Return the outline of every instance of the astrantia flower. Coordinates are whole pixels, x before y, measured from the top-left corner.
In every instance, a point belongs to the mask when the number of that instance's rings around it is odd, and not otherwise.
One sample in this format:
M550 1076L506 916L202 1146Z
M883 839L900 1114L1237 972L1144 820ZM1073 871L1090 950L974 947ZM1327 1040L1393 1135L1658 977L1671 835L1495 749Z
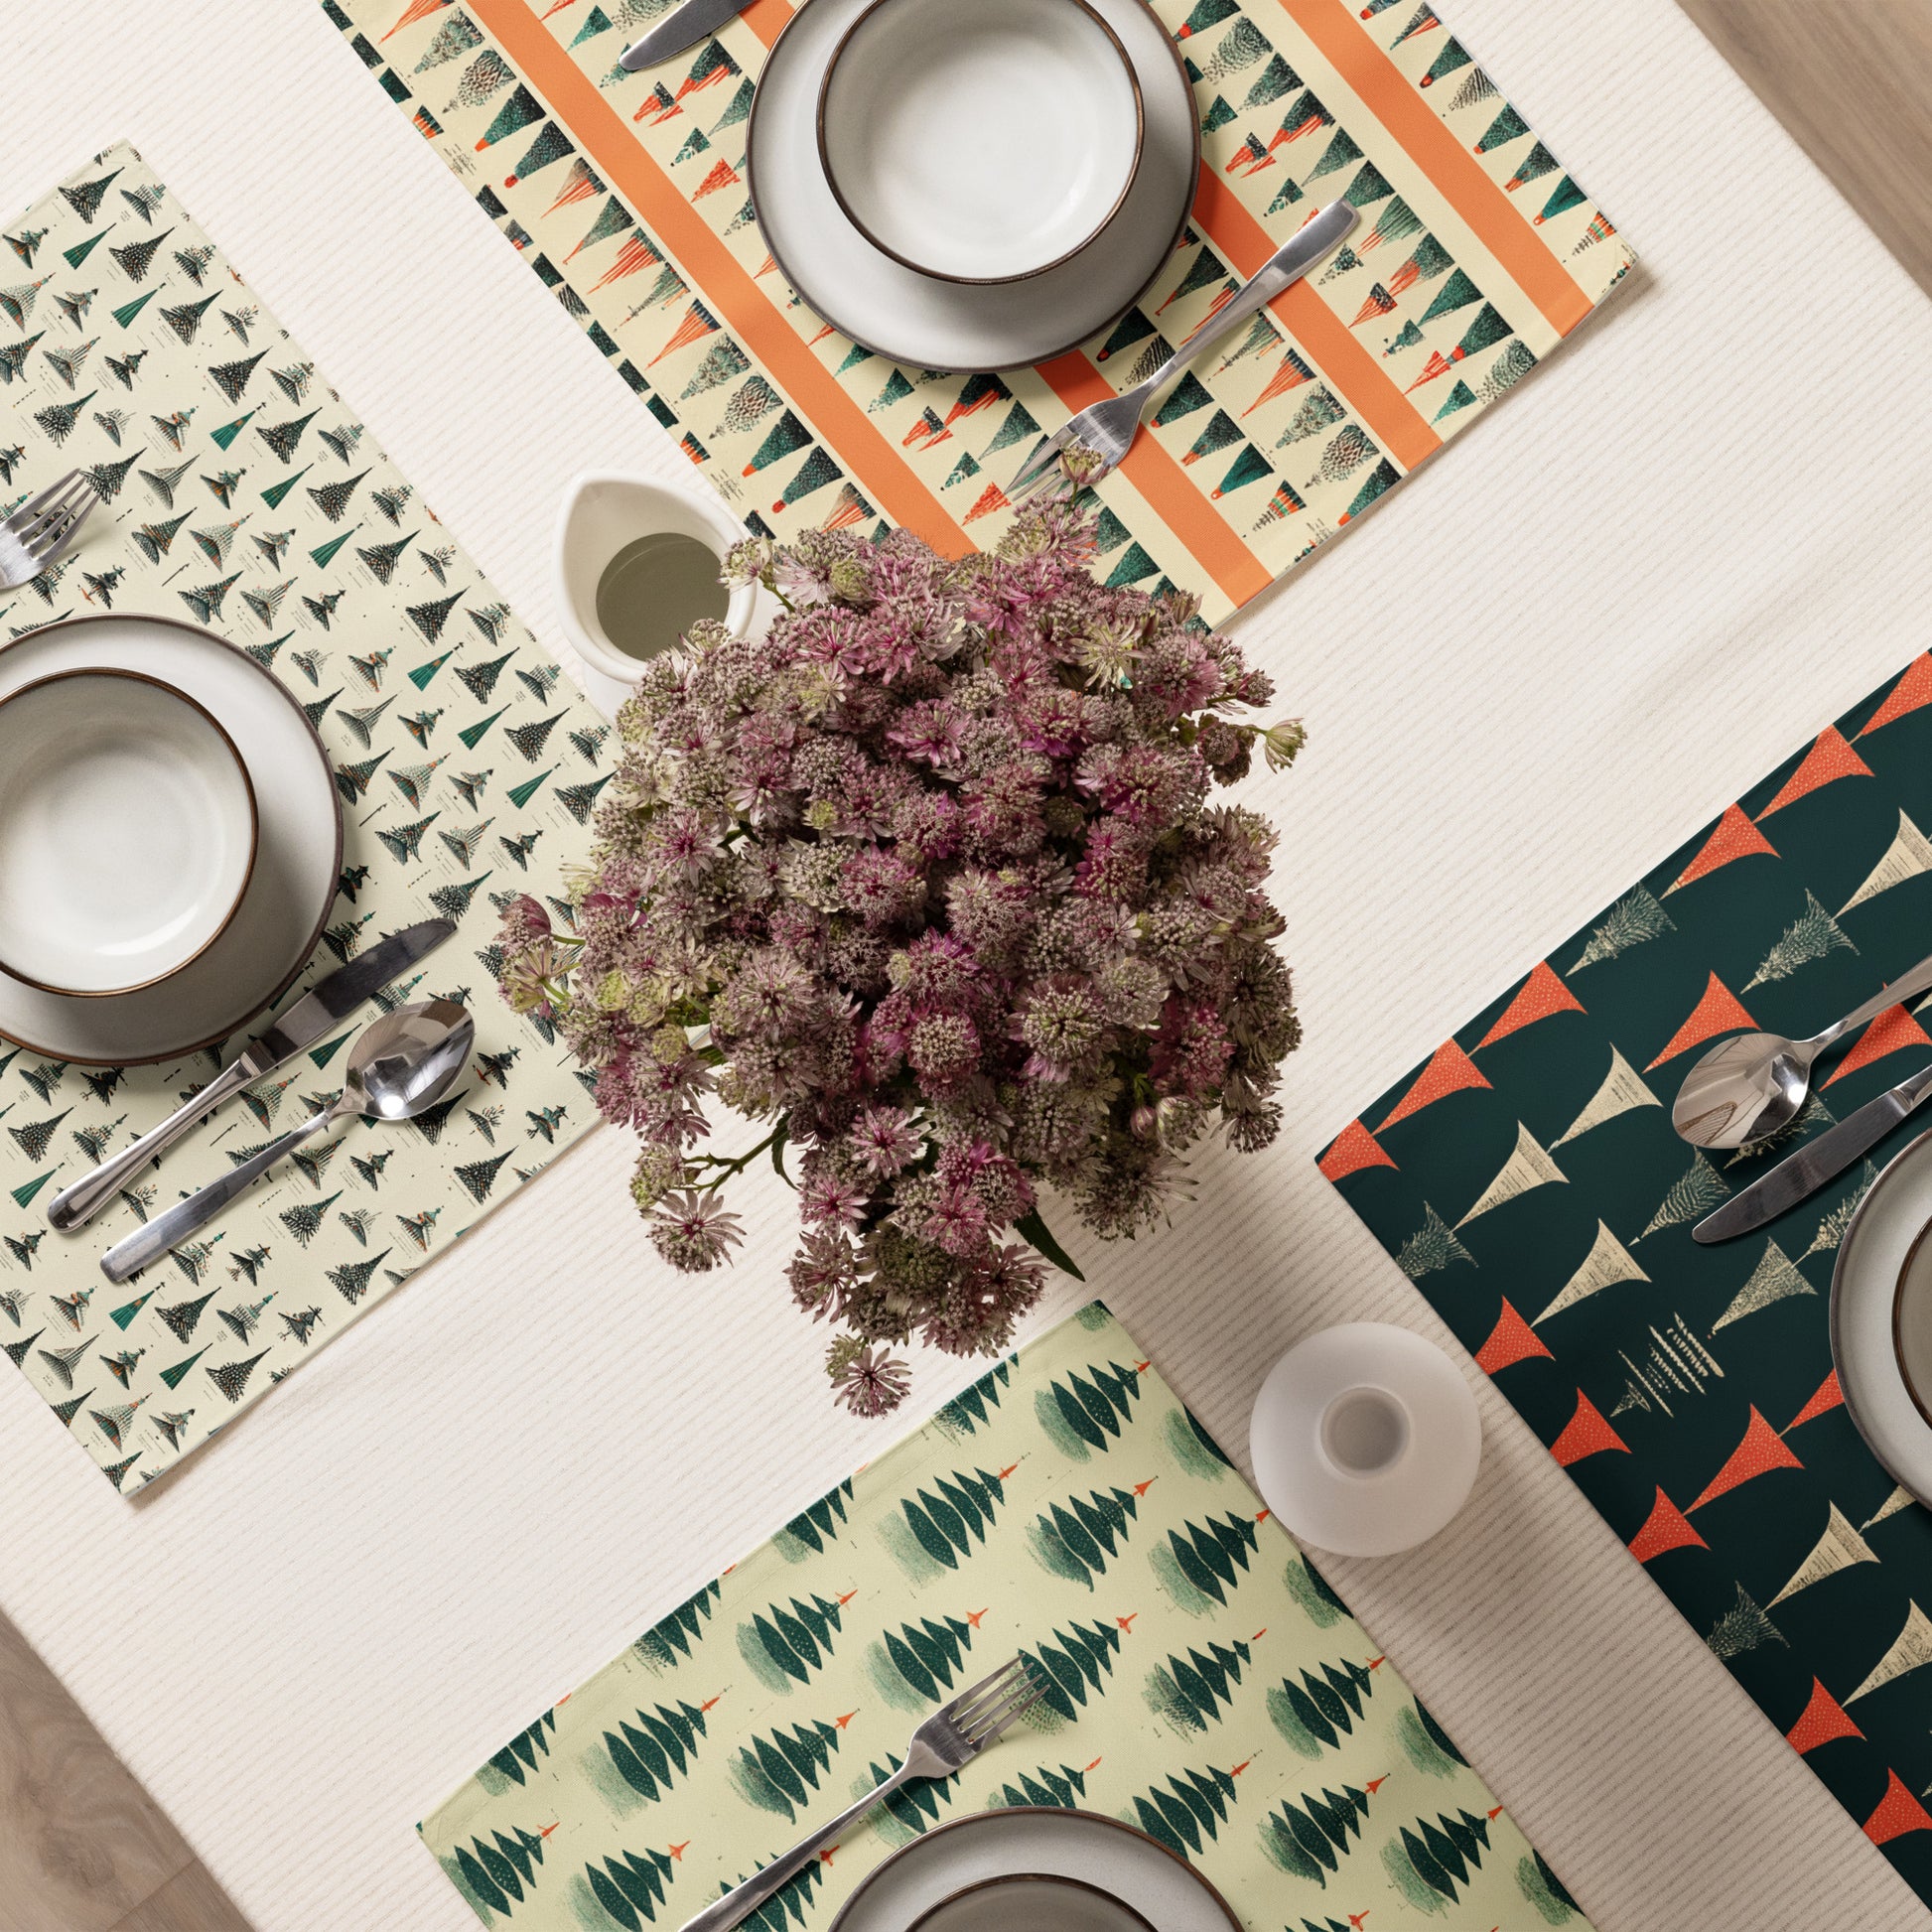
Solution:
M909 1386L909 1373L902 1362L886 1357L883 1350L861 1347L839 1360L836 1343L834 1356L828 1359L828 1371L834 1384L836 1402L844 1404L855 1416L870 1419L889 1413L902 1401Z
M711 621L647 665L618 719L619 763L596 811L596 866L568 883L572 921L522 894L503 903L500 987L584 1067L601 1112L642 1142L630 1189L659 1254L682 1271L715 1268L741 1236L720 1187L766 1159L798 1186L802 1239L786 1273L797 1309L838 1328L828 1365L841 1403L870 1416L898 1403L907 1372L885 1352L914 1339L958 1354L1001 1350L1041 1291L1045 1266L1016 1232L1036 1211L1110 1239L1158 1227L1187 1191L1186 1154L1264 1146L1279 1133L1279 1064L1301 1037L1267 882L1274 832L1250 810L1207 803L1261 753L1278 765L1301 748L1301 726L1248 724L1241 714L1273 700L1269 678L1199 622L1195 601L1097 583L1094 524L1072 498L1087 456L1071 452L1064 492L1013 519L993 554L948 561L905 532L812 531L785 545L748 537L726 560L726 582L760 585L787 608L762 636L737 639ZM762 1129L711 1140L713 1096ZM1071 1200L1037 1205L1048 1182Z
M742 1239L742 1224L738 1216L724 1210L720 1196L714 1191L703 1193L685 1191L667 1195L650 1214L651 1238L660 1255L684 1272L705 1272L719 1264Z

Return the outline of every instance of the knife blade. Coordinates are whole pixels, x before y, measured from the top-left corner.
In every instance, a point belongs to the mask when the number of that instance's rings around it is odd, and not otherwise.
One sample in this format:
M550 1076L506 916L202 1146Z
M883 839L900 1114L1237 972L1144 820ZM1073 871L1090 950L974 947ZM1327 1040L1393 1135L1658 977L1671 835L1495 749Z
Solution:
M742 12L751 0L686 0L683 4L622 51L619 65L627 71L636 71L662 62L691 48Z
M1851 1167L1932 1095L1932 1066L1928 1066L1870 1101L1777 1165L1693 1227L1693 1240L1708 1246L1755 1230L1784 1213Z
M112 1200L125 1182L231 1096L316 1041L336 1024L454 934L457 926L448 919L432 919L401 929L326 976L265 1031L251 1039L217 1076L166 1120L59 1193L47 1208L49 1225L62 1232L74 1232Z

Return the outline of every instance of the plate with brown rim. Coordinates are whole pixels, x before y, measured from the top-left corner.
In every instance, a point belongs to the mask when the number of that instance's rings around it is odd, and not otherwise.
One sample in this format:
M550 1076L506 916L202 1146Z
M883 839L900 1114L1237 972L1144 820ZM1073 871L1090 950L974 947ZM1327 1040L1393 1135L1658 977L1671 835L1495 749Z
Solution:
M38 988L0 972L0 1037L54 1059L95 1066L168 1061L222 1042L287 990L315 951L341 877L343 834L340 803L326 752L298 701L267 669L210 631L160 617L114 614L52 622L0 648L0 699L63 673L116 671L146 674L183 694L216 723L241 757L257 812L257 846L247 884L232 917L196 959L158 984L102 997L78 997Z

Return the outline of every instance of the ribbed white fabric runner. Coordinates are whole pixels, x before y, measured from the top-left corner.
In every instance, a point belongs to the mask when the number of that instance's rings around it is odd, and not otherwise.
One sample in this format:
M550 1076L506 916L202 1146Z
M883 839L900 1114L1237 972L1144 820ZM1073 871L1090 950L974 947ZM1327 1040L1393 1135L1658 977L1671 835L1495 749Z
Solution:
M1422 1051L1837 711L1924 647L1923 564L1932 482L1932 308L1668 0L1456 0L1449 21L1635 242L1640 278L1523 392L1246 619L1241 632L1312 727L1302 766L1247 793L1283 824L1278 889L1310 1035L1287 1083L1292 1125L1269 1157L1204 1162L1197 1204L1170 1236L1116 1253L1078 1244L1093 1283L1231 1451L1273 1356L1317 1325L1372 1314L1441 1333L1416 1295L1312 1170L1315 1150ZM746 1190L756 1238L729 1275L672 1279L634 1236L620 1137L601 1133L148 1499L131 1504L100 1483L18 1377L0 1379L0 1599L262 1932L458 1932L472 1920L409 1829L455 1780L659 1613L884 1443L828 1410L812 1344L782 1301L791 1207L773 1182ZM580 468L634 468L683 481L690 469L304 0L68 0L9 19L0 81L0 206L17 207L111 139L130 137L253 280L538 632L563 650L549 608L549 529L565 481ZM1487 1386L1479 1386L1487 1443L1478 1492L1452 1532L1405 1560L1328 1571L1604 1932L1675 1926L1922 1925L1924 1914ZM925 1364L916 1400L933 1405L971 1371Z

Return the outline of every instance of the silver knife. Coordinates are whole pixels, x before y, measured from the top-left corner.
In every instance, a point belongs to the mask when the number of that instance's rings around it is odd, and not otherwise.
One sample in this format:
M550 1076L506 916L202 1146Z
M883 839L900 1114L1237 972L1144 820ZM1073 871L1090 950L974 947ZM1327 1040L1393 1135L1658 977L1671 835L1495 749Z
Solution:
M1755 1180L1692 1228L1693 1240L1708 1245L1755 1230L1776 1218L1850 1168L1932 1095L1932 1066L1927 1067L1871 1100Z
M662 62L693 47L744 11L752 0L686 0L683 4L622 51L619 65L627 71L636 71Z
M218 1075L162 1123L59 1193L48 1206L48 1223L61 1232L74 1232L114 1198L123 1184L227 1099L315 1041L366 1000L448 939L457 930L452 920L436 919L414 924L384 939L324 978L263 1033L252 1039Z

